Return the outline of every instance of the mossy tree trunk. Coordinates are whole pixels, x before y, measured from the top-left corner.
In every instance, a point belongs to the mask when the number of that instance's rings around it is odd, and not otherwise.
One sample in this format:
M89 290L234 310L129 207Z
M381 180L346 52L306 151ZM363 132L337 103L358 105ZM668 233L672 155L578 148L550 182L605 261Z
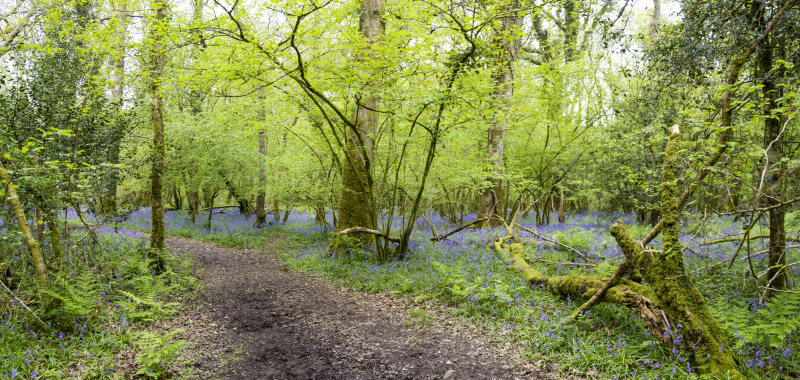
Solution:
M728 346L727 336L708 311L704 298L685 273L683 258L683 248L679 241L680 207L685 203L684 194L679 199L677 190L676 163L680 133L676 126L668 142L661 186L661 211L663 216L658 228L663 234L663 248L661 252L643 248L642 243L634 241L621 221L613 225L610 231L627 259L610 278L592 276L570 275L558 277L548 277L529 266L525 260L521 244L517 243L506 245L504 240L513 238L513 224L506 227L510 236L495 241L494 246L512 268L521 271L529 283L559 294L591 299L579 311L588 310L592 302L602 301L626 306L638 314L646 323L655 338L668 345L679 345L693 352L693 360L699 373L733 379L743 378L736 368L733 354ZM648 285L624 278L641 272Z
M680 133L676 126L670 136L665 155L665 161L661 182L662 244L661 252L646 250L631 238L624 225L620 222L611 227L611 232L624 253L628 263L640 272L653 290L659 306L668 318L675 341L686 348L694 350L694 362L700 373L728 376L732 378L741 378L741 374L737 371L733 355L728 345L727 337L722 329L709 312L703 296L691 281L684 268L683 247L679 241L680 235L679 225L680 219L679 194L677 184L677 155Z
M24 207L21 202L16 191L16 185L14 185L9 174L0 162L0 183L3 187L6 200L10 205L16 219L22 235L23 241L28 250L33 262L36 275L40 283L44 285L48 282L48 275L46 265L40 247L39 242L36 240L25 215Z
M373 180L374 136L376 135L380 114L374 110L379 109L380 99L375 93L376 85L368 82L362 97L358 98L353 124L346 129L344 148L345 159L342 165L341 182L342 186L339 204L339 215L335 229L336 232L355 227L362 227L373 230L377 228L377 215L373 189ZM367 47L361 53L362 59L373 58L372 47L386 34L383 17L385 13L385 0L363 0L360 14L359 27L361 34L367 41ZM332 252L339 252L348 247L340 235L335 234L328 250ZM363 246L377 247L375 235L360 233L355 235ZM365 77L373 78L378 74L374 65L367 65Z
M153 12L150 28L150 39L151 49L150 53L151 65L150 85L151 97L151 121L153 128L153 150L151 176L151 229L150 242L151 252L148 258L155 259L159 256L156 252L164 249L165 229L163 190L165 149L164 123L162 114L163 100L161 89L161 81L166 63L165 38L166 40L167 7L166 0L154 0L151 4ZM156 263L160 270L161 265Z
M64 256L64 249L62 241L62 236L58 228L60 222L55 209L49 214L47 216L47 223L49 231L49 235L52 247L51 247L53 254L53 265L57 268L61 269Z

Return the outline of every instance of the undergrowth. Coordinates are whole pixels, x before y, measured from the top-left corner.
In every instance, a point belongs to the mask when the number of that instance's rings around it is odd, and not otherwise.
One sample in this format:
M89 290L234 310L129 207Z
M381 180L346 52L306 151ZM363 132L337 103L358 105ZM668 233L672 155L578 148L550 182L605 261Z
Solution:
M0 375L5 379L118 379L124 377L121 352L131 350L138 352L136 365L141 375L156 378L169 376L169 363L176 349L187 343L172 339L174 334L156 335L149 331L174 314L179 306L178 297L197 287L190 266L190 257L185 255L162 255L167 265L162 273L154 273L146 258L146 251L140 239L125 239L111 235L101 235L102 247L96 247L86 244L72 245L61 273L52 270L49 287L41 288L36 284L26 254L7 245L0 246L2 257L10 259L4 266L7 270L3 280L11 291L0 294Z
M523 348L526 357L559 374L608 379L700 379L690 364L694 352L668 348L652 338L640 318L625 307L602 303L594 307L587 316L571 324L560 323L583 302L530 288L518 274L506 269L505 265L489 247L493 232L468 232L468 236L431 244L417 234L418 248L402 262L379 263L369 252L357 251L336 258L325 252L331 235L295 227L292 248L283 255L291 265L299 269L319 273L342 285L366 292L384 292L407 298L421 305L439 305L487 329L496 340L512 342ZM711 309L722 325L730 334L730 341L741 360L740 369L749 379L788 379L800 376L800 341L796 335L800 330L800 303L796 293L784 293L763 304L754 304L752 299L741 295L754 293L728 271L717 271L714 279L704 275L698 286L709 296ZM563 252L551 250L545 251L534 241L525 245L529 262L543 273L552 275L573 273L609 275L619 263L612 254L602 253L607 258L593 266L562 265L572 259ZM554 237L584 251L611 249L610 242L595 238L581 225L555 232ZM646 233L647 227L633 228L637 236Z
M331 281L365 292L383 292L406 298L421 306L443 307L491 332L493 339L521 346L525 357L561 375L608 379L699 379L691 365L693 352L668 348L652 338L641 320L627 308L601 303L572 325L560 322L583 301L529 288L517 273L507 270L505 265L487 244L505 232L491 229L465 231L445 241L434 243L427 241L425 224L419 225L413 236L412 251L405 260L381 263L369 252L357 250L334 258L326 252L332 235L325 228L313 225L308 217L293 216L287 225L271 225L260 229L234 212L216 214L210 229L200 223L190 224L185 213L170 213L172 222L168 222L168 234L192 238L234 247L255 247L276 236L286 236L282 256L292 267L325 275ZM794 293L786 293L760 302L758 282L744 278L744 264L708 266L727 260L732 245L701 246L686 240L689 249L685 256L688 271L695 271L690 278L705 295L716 318L729 334L730 344L740 359L739 370L750 379L784 379L800 377L800 337L800 303ZM607 226L621 216L578 215L565 225L547 226L538 230L596 260L584 264L571 252L530 236L523 235L528 262L546 275L584 274L609 276L623 258L607 232ZM121 223L127 228L145 231L146 211ZM633 235L641 238L650 228L627 221ZM721 219L717 230L736 232L737 225ZM422 310L411 316L412 324L424 324L426 314ZM451 227L438 221L440 231ZM753 254L754 259L763 263L763 257Z

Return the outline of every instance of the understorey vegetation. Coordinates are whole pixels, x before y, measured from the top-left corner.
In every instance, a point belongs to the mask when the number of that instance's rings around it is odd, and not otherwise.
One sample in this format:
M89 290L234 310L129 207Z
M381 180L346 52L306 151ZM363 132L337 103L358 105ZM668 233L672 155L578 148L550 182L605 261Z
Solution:
M285 240L283 258L295 268L319 274L338 284L362 291L389 293L425 308L435 308L465 319L499 342L508 342L520 348L525 357L555 373L591 378L650 379L682 379L703 378L693 360L698 350L681 346L687 330L680 324L663 329L670 342L656 336L640 316L626 306L611 302L600 303L581 317L573 320L570 315L587 300L566 292L554 292L546 289L546 284L533 285L515 271L493 243L509 234L505 228L465 229L443 240L431 241L433 237L461 226L434 212L418 220L409 255L403 261L381 262L373 249L354 249L340 255L328 253L328 244L333 232L314 222L314 211L298 211L282 222L260 229L251 227L257 216L245 217L235 209L221 211L213 216L211 228L192 225L187 212L167 212L167 234L241 248L257 248L266 241L277 238ZM727 258L737 249L736 242L725 238L741 231L742 223L731 216L702 221L707 234L702 237L683 233L680 240L688 248L685 257L687 277L705 297L709 310L723 330L729 348L738 359L737 367L743 376L756 379L793 378L800 374L800 348L798 315L800 307L796 293L783 293L775 297L761 297L763 290L748 274L750 269L747 259L737 261L729 268ZM634 239L643 239L652 227L637 223L635 214L587 212L574 214L567 223L538 226L534 215L519 219L520 231L515 240L523 246L522 255L533 269L553 279L572 276L608 278L626 257L608 230L617 222L625 223ZM149 210L142 208L117 225L122 230L148 230ZM764 273L765 242L761 239L751 242L755 271ZM688 231L698 229L700 220L688 218L682 225ZM756 226L752 234L762 235L766 227ZM800 276L800 268L792 268L791 276ZM791 253L790 260L799 260L798 253ZM585 261L570 247L585 255Z
M0 327L0 375L10 378L69 378L170 377L171 359L188 344L176 338L180 332L154 333L161 321L187 306L196 287L190 257L167 250L167 236L197 239L239 248L256 248L280 236L286 245L285 261L364 291L391 293L468 318L498 339L511 341L550 371L596 378L663 378L774 379L798 377L800 205L800 131L797 119L800 57L800 0L699 1L503 0L474 1L296 0L14 0L0 3Z

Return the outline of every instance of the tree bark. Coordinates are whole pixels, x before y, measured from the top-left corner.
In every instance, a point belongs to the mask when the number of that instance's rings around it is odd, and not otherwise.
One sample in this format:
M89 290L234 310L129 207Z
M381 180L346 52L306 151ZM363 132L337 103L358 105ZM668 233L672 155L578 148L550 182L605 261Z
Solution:
M264 130L258 132L259 140L259 189L256 201L256 226L263 226L266 222L266 206L265 199L266 177L265 159L266 155L266 134ZM260 116L264 113L261 110Z
M374 137L377 131L380 114L374 110L379 109L380 99L374 92L377 86L373 83L369 83L363 96L357 102L353 124L345 133L344 161L342 167L342 186L339 204L339 215L335 230L337 232L354 227L363 227L375 231L377 224L376 208L373 190L373 177ZM385 13L385 0L363 0L359 23L359 30L368 43L367 48L361 54L363 58L377 58L377 55L372 53L372 49L385 33L383 17ZM330 243L329 252L340 252L348 246L337 233ZM361 233L356 236L362 245L377 247L375 235ZM366 76L377 80L377 70L369 67Z
M64 248L62 243L61 234L58 228L59 220L57 216L57 211L53 210L47 217L47 223L49 231L49 237L51 242L53 254L54 263L56 267L60 269L64 255Z
M151 102L151 120L153 128L153 151L151 175L151 228L150 245L152 249L149 258L155 258L154 250L164 250L165 228L163 194L165 147L164 125L162 112L163 102L160 83L166 63L165 31L167 15L167 5L165 0L154 0L151 4L154 13L150 28L152 47L150 52L152 65L150 78Z
M485 218L485 222L481 223L478 227L486 227L497 224L497 220L494 216L504 216L503 193L503 184L502 177L505 171L503 156L504 148L503 138L511 123L509 112L511 102L513 98L513 67L519 48L519 32L523 18L518 15L521 7L519 0L510 0L508 4L503 7L504 16L500 17L494 33L493 44L496 50L494 61L496 67L492 76L495 87L494 97L498 102L499 109L496 114L493 126L488 129L488 159L492 171L489 177L490 187L483 190L480 198L478 219Z
M651 19L649 35L651 43L655 41L657 37L659 30L659 26L661 15L661 0L653 0L654 5L652 18Z
M191 190L187 192L188 203L189 209L189 214L191 218L191 222L193 225L196 221L196 217L199 211L199 193L195 190Z
M567 221L566 220L564 212L564 202L565 204L564 196L564 192L562 187L559 187L559 198L558 217L559 223L563 224Z
M315 224L327 226L326 214L325 205L323 202L317 202L315 208L315 216L314 220Z
M39 244L36 240L25 216L24 208L17 194L15 187L8 173L0 162L0 181L5 191L6 198L12 208L23 238L24 243L28 250L34 264L34 269L40 284L46 284L48 281L48 277L46 265Z

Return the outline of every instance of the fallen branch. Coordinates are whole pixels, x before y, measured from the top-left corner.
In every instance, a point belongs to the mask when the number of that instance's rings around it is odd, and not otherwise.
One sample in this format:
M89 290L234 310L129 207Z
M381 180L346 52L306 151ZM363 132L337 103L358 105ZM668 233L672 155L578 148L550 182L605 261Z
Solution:
M585 254L574 248L559 242L555 240L550 239L536 232L517 223L516 225L522 230L532 234L537 237L543 240L557 245L565 248L575 253L579 256L584 259L591 259L585 255Z
M748 238L744 239L743 240L741 236L737 237L722 238L699 244L699 246L704 246L723 243L730 242L746 240L750 240L767 239L770 237L768 234L763 234L761 235L755 235ZM795 238L787 236L785 237L786 241L791 242L800 242L800 238Z
M422 215L429 225L431 227L434 238L438 235L438 231L435 226L430 220L425 212L423 212Z
M615 285L625 272L629 271L628 261L626 259L616 270L613 274L591 298L570 314L570 319L573 319L589 310L602 298L611 286Z
M396 237L392 237L387 235L382 232L362 227L354 227L345 229L337 233L340 236L347 235L357 233L365 233L383 237L383 238L393 242L400 243L401 239Z
M487 220L489 218L480 218L461 226L449 232L437 235L431 238L430 241L437 241L442 240L453 234L454 234L463 230L470 226Z

